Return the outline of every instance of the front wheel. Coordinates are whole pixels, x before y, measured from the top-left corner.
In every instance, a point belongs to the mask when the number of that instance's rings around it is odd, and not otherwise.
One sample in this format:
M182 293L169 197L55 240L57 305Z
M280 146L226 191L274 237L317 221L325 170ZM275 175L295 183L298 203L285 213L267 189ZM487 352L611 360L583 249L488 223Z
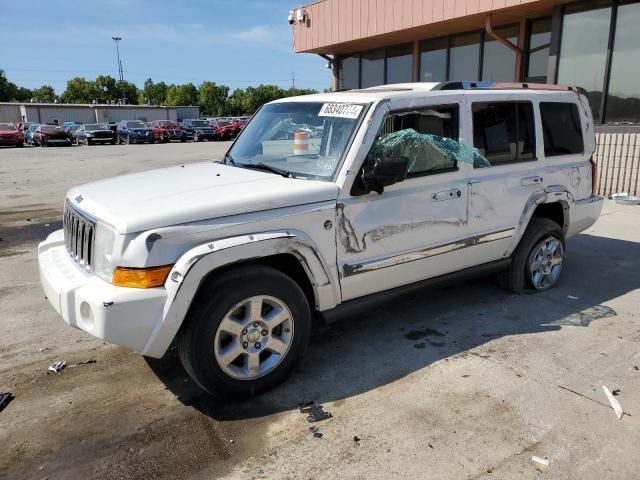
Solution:
M498 275L498 281L504 288L516 293L523 293L527 290L544 291L553 287L559 279L562 270L565 257L565 244L563 231L559 224L549 219L540 217L533 217L530 222L519 244L512 256L512 262L509 268Z
M193 138L194 142L199 142L200 140L199 136L197 135L199 134L194 134Z
M309 305L303 291L290 277L275 269L264 266L245 266L225 272L203 286L203 291L198 296L178 337L178 352L185 369L201 388L217 397L245 398L257 395L274 387L283 381L306 350L311 328L311 315Z

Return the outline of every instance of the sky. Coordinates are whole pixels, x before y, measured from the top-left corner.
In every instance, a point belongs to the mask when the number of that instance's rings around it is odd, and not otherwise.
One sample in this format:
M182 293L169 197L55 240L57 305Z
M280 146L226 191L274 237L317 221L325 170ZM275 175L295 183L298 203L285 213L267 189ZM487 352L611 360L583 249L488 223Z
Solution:
M230 86L232 90L262 83L290 87L294 74L296 87L322 90L331 86L331 74L324 60L315 54L293 54L292 28L287 21L288 11L298 5L290 0L74 0L33 0L27 3L10 0L0 0L0 69L4 70L9 80L21 86L33 88L46 84L52 85L58 94L63 92L68 79L79 75L91 80L101 73L118 78L114 36L121 36L120 51L125 79L141 87L145 79L151 77L155 82L180 83L210 81Z

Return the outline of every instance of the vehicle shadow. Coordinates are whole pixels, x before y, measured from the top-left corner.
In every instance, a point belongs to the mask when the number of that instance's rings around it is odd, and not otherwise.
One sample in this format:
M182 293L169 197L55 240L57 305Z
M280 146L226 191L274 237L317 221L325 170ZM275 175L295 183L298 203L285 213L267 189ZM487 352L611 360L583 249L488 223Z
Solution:
M314 400L322 404L354 396L394 381L441 360L464 354L469 350L500 337L554 331L567 326L588 327L592 321L616 316L616 311L602 304L640 287L639 243L583 234L569 240L565 270L559 284L549 292L524 295L506 294L487 277L439 288L428 288L397 298L371 310L322 327L313 333L308 351L301 364L285 383L272 391L247 401L220 402L203 393L188 376L182 367L175 351L171 349L163 359L147 359L148 364L163 383L184 403L219 421L227 421L259 417L293 409L300 403Z

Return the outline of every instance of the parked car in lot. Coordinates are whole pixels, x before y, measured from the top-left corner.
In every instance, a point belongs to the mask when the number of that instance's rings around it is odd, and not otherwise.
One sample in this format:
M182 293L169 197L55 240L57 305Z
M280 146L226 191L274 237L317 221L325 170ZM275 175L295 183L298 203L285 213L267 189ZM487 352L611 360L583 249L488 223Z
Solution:
M70 125L64 125L69 122L65 122L65 124L63 124L63 128L69 133L70 133L73 139L73 143L78 144L79 144L78 141L76 133L81 126L82 124L77 123L73 122L72 121Z
M195 119L184 119L181 124L185 132L188 139L192 139L196 142L203 140L214 140L218 139L215 129L209 125L209 122L205 120Z
M0 146L9 146L24 147L24 138L23 133L18 125L11 123L0 123Z
M153 130L147 126L144 122L137 120L124 120L119 123L117 129L117 142L121 144L122 143L130 144L135 143L154 143L154 139Z
M327 320L395 293L454 278L497 273L500 283L512 292L545 291L556 285L565 266L566 239L590 227L600 215L604 199L595 195L594 125L587 97L576 88L541 85L502 85L447 82L410 84L282 99L263 105L227 153L222 164L206 162L129 175L72 188L67 195L62 230L52 233L38 248L40 276L46 297L66 322L103 339L160 359L174 342L187 372L204 390L218 396L244 397L258 394L280 383L300 359L308 342L313 317ZM310 128L324 131L322 136L310 138ZM290 139L288 127L300 127ZM366 348L366 336L355 348Z
M168 120L156 120L151 123L151 128L152 128L155 140L165 143L175 140L183 142L186 142L187 138L187 134L179 123Z
M91 145L98 143L109 143L113 145L116 143L116 133L106 124L102 124L90 124L82 125L76 132L76 136L78 144Z
M34 133L40 125L40 124L35 123L31 123L29 124L25 124L23 132L24 136L24 142L29 145L34 145L34 141L33 136Z
M49 124L44 124L37 127L33 133L33 145L43 147L59 145L69 146L73 145L74 140L73 135L62 126Z
M233 123L226 120L218 119L213 119L208 121L209 123L215 131L215 140L228 140L232 139L236 137L240 130L239 126Z

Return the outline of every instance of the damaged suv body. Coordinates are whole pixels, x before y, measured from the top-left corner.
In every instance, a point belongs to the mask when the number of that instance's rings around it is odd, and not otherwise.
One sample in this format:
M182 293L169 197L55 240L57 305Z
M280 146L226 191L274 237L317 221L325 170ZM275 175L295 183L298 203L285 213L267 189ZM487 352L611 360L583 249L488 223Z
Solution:
M129 175L72 188L67 194L62 231L52 233L39 247L40 278L48 300L69 325L151 357L162 357L174 341L186 370L202 388L215 395L240 397L258 394L282 381L306 349L313 318L330 318L354 305L450 276L496 273L500 283L514 292L549 289L557 282L563 267L566 239L592 225L600 214L603 199L593 193L595 140L591 113L585 95L571 87L446 83L420 83L283 99L267 104L257 112L220 163L202 163Z

